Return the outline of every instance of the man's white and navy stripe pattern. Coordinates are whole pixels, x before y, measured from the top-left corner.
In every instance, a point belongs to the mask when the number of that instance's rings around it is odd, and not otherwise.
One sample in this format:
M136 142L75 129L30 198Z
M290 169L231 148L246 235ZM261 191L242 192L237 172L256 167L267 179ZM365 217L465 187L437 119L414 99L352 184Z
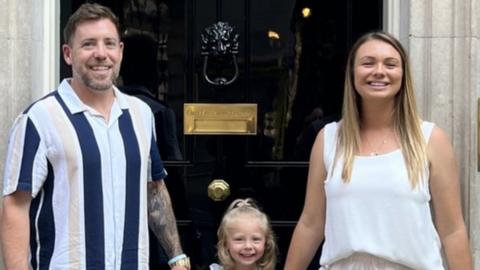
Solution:
M30 210L30 231L31 265L33 269L148 269L147 181L163 179L166 175L155 142L153 116L148 106L138 99L123 94L115 89L116 98L111 110L109 122L91 108L82 103L71 87L68 81L64 80L56 91L36 102L17 118L11 131L4 177L4 196L19 190L31 192L33 198Z

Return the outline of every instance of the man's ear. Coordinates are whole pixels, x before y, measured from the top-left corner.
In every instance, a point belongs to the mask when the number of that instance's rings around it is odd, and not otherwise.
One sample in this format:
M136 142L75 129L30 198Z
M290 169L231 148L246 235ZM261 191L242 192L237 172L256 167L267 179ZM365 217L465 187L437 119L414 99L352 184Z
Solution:
M71 65L72 63L72 51L71 47L67 44L63 44L62 47L63 56L65 61L68 65Z
M124 43L122 42L120 42L119 45L121 55L120 62L123 60L123 55L124 47Z

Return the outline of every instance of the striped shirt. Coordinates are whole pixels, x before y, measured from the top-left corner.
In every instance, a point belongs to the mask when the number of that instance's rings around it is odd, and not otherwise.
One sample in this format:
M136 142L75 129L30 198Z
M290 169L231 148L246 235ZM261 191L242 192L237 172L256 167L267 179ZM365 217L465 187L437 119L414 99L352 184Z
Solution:
M10 135L5 172L3 194L7 195L19 190L31 192L33 198L30 208L30 261L32 269L148 269L147 181L164 179L166 174L155 143L153 116L148 106L138 99L124 94L115 88L115 100L112 106L108 124L98 112L81 102L71 87L68 80L63 80L58 89L33 104L16 119Z

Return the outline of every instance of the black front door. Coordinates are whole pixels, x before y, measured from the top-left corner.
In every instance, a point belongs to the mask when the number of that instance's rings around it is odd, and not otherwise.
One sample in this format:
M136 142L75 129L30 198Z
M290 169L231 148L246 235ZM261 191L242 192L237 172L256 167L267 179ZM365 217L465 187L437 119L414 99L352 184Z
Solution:
M253 197L270 217L277 237L279 249L278 269L282 268L292 232L303 206L310 148L317 133L325 123L340 118L345 63L348 50L354 40L362 33L382 28L382 0L357 1L351 0L322 1L314 0L132 0L114 1L97 1L109 6L120 16L124 36L145 35L154 41L156 65L152 68L142 63L124 68L144 72L154 70L155 80L148 88L163 105L159 136L164 144L159 146L169 174L166 182L171 194L185 251L191 256L193 269L208 269L208 265L216 261L216 229L226 206L235 198ZM185 103L246 103L257 104L257 132L253 135L185 135L183 107ZM226 47L225 55L211 52L220 48L202 42L202 33L206 37L206 29L219 22L223 22L234 29L220 43ZM220 179L229 185L229 195L222 200L214 200L208 193L208 186L216 179ZM62 1L61 27L70 14L85 0ZM152 270L165 266L161 251L152 250ZM125 51L139 59L147 51L140 47ZM68 69L62 65L62 77L68 76ZM315 258L312 269L318 269L318 258ZM208 53L209 63L205 65L205 57ZM213 40L225 37L212 35Z

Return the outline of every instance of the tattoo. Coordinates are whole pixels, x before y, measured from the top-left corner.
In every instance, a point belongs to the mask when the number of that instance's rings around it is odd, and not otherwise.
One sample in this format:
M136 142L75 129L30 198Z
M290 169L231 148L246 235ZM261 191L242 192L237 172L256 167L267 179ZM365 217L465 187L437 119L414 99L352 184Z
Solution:
M164 181L154 181L149 183L148 184L148 200L149 222L150 227L160 242L160 243L170 259L171 258L183 253L180 243L176 224L176 220L173 211L169 194L165 185Z

